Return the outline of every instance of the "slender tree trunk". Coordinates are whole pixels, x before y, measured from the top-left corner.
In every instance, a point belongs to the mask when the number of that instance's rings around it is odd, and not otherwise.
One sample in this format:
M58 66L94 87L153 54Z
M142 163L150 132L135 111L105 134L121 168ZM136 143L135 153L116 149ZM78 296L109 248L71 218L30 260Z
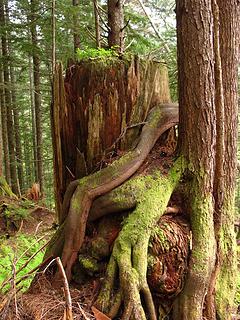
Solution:
M42 147L42 107L41 102L40 79L40 57L38 51L38 41L37 32L36 15L38 6L38 2L35 0L31 0L31 33L33 48L33 56L32 54L33 62L33 72L34 94L35 117L36 127L36 139L37 161L37 179L40 184L41 193L43 193L43 170Z
M78 24L79 19L78 15L77 8L79 5L79 0L72 0L72 4L75 8L73 16L73 38L74 48L74 52L76 52L76 50L80 48L80 38L79 31L80 33L79 26L79 22Z
M0 176L3 176L3 149L2 134L2 125L0 125ZM1 124L2 115L1 117L2 112L1 99L0 97L0 122Z
M55 0L52 0L52 78L53 80L54 69L55 71L56 57L56 20L55 16L56 4Z
M115 47L116 51L120 52L121 54L124 50L124 23L123 4L123 0L108 0L108 27L109 25L108 43L109 47Z
M11 102L13 113L14 130L15 142L15 152L16 160L17 172L18 180L17 180L19 192L20 195L23 188L23 177L22 156L21 141L20 137L19 116L19 110L17 104L15 80L15 76L14 72L15 72L12 59L11 58L9 64L10 72L11 94ZM12 56L11 43L11 34L10 32L8 39L8 48L10 58ZM6 24L10 24L9 11L7 4L6 5Z
M24 190L23 189L24 183L23 178L24 180L22 160L23 161L22 156L23 158L22 150L21 139L19 121L19 111L17 103L16 95L15 82L15 77L14 70L12 65L10 65L10 69L11 87L12 88L11 92L12 104L13 108L14 126L15 137L16 153L17 170L18 174L19 183L20 191Z
M217 261L210 285L208 297L213 297L209 301L208 315L210 320L217 318L223 320L230 320L232 317L236 284L236 262L234 222L235 218L235 196L237 164L237 132L238 96L237 92L238 74L237 68L239 61L240 6L237 0L231 0L228 5L222 0L213 0L216 24L218 28L218 42L215 46L216 63L215 64L218 68L216 76L216 101L219 110L223 110L217 119L218 123L217 129L221 138L219 143L222 147L218 152L222 157L218 156L216 160L219 164L215 174L216 175L215 204L215 231L218 249ZM211 290L212 284L215 288L215 291ZM211 308L212 304L216 307ZM221 100L221 106L218 104Z
M13 110L11 101L10 80L10 69L9 56L8 43L6 31L3 31L2 36L2 54L4 59L3 72L4 84L5 102L7 113L7 131L8 137L9 157L10 163L11 185L12 189L14 193L19 194L18 181L16 165L15 144L15 138L13 118ZM4 28L6 25L6 12L8 4L6 1L5 6L5 11L4 8L4 4L1 0L0 5L1 24Z
M30 140L26 138L27 137L27 133L26 136L24 136L24 141L23 146L24 156L25 168L24 172L25 180L24 178L25 183L25 187L26 191L32 184L34 180L35 182L34 171L34 167L35 163L32 160L32 145Z
M11 180L10 171L10 165L9 156L8 145L7 122L7 112L5 102L4 87L3 72L4 71L0 70L0 93L1 113L1 121L3 147L3 154L4 168L4 172L6 179L7 183L10 184L10 178Z
M36 122L35 117L34 98L34 93L33 74L32 59L30 55L29 58L29 93L31 109L31 118L32 136L32 140L33 160L33 169L32 167L33 173L32 171L33 181L30 182L37 181L37 175L38 177L37 170L37 153L36 130Z
M97 48L101 48L100 35L100 25L98 7L98 2L97 0L93 0L94 13L95 19L95 26L96 42L96 46Z

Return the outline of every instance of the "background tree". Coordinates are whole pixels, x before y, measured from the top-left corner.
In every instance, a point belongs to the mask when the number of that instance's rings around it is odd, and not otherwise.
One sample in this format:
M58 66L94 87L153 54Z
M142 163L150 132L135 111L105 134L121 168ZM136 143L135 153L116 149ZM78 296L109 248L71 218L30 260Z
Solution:
M13 106L11 98L10 66L9 45L9 41L7 31L8 2L0 2L1 12L1 25L3 29L2 36L1 41L2 39L2 55L4 59L3 66L3 70L4 90L6 114L7 126L7 139L8 143L10 175L11 185L12 189L15 194L19 194L19 190L17 173L16 161L15 148L15 135L13 117Z
M36 145L37 165L36 163L37 171L37 180L40 184L40 189L42 193L44 189L43 180L43 171L42 148L42 124L41 126L42 118L42 104L41 100L40 81L40 59L38 51L39 49L37 31L37 23L36 23L38 8L39 4L37 0L31 0L31 17L30 21L31 23L30 28L32 44L33 73L34 93L34 106L35 116L36 138Z
M74 7L76 7L75 11L74 9L73 20L73 38L74 48L74 52L76 52L76 50L80 48L80 35L79 37L80 30L78 20L79 22L79 14L78 10L76 10L79 6L79 0L73 0L72 3Z
M109 28L108 39L108 44L110 48L113 47L117 47L117 52L118 50L121 54L123 52L124 48L124 22L123 5L123 1L121 0L108 0L108 24Z

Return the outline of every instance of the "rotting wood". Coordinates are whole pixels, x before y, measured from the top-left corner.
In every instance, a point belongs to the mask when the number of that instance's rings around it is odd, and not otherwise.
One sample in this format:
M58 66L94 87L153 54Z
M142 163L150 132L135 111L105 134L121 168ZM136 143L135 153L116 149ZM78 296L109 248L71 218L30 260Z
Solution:
M89 174L104 166L105 159L117 153L129 150L138 136L142 126L131 127L138 123L144 122L150 110L157 105L170 102L170 98L167 69L164 63L160 63L149 61L143 61L136 56L125 59L113 58L106 62L98 61L86 61L72 65L67 69L65 80L63 76L62 65L57 65L54 80L54 100L52 106L52 132L54 148L54 160L56 204L59 220L62 221L61 215L64 195L68 185L73 179L68 170L78 179L83 177L85 173L82 169L86 166L86 170ZM129 127L122 139L118 139L127 127ZM94 132L88 129L95 128ZM96 151L90 151L94 147Z
M84 178L78 182L74 182L70 185L71 193L67 190L66 194L69 198L65 200L65 204L66 212L63 213L63 221L65 216L66 217L62 240L64 241L62 255L62 260L68 279L71 279L71 269L83 242L85 234L85 230L89 211L93 200L97 197L110 191L125 181L135 173L141 165L159 137L165 131L178 123L178 106L173 104L165 104L155 108L151 111L146 123L143 128L136 148L126 154L121 158L102 170ZM57 240L57 245L53 246L49 253L54 254L55 248L59 252L59 244ZM76 190L74 188L76 184Z

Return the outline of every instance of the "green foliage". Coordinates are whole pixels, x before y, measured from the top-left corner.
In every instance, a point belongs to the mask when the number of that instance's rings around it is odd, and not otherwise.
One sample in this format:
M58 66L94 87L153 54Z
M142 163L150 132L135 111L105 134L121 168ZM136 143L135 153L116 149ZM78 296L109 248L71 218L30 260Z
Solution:
M29 215L29 211L27 209L20 207L19 208L8 206L8 208L4 210L4 216L8 219L15 220L15 221L23 219L27 219Z
M114 48L109 49L99 48L98 49L86 47L84 50L78 49L77 48L76 56L77 60L81 60L96 59L103 59L103 60L107 58L117 57L118 55Z
M13 265L16 264L16 271L39 249L44 243L44 239L38 242L35 236L23 234L20 234L8 240L3 237L0 238L0 265L1 269L0 278L0 287L2 283L12 275ZM30 261L28 265L17 275L17 279L21 278L25 274L40 264L43 258L44 252L40 251L36 257ZM21 282L22 290L26 290L28 288L33 277L33 274L32 276ZM3 293L10 287L10 283L3 289Z
M17 204L13 202L13 203L6 204L6 207L3 212L4 216L8 219L12 221L25 220L29 218L29 209L34 208L34 204L33 202L29 200L26 200L21 202L21 205Z

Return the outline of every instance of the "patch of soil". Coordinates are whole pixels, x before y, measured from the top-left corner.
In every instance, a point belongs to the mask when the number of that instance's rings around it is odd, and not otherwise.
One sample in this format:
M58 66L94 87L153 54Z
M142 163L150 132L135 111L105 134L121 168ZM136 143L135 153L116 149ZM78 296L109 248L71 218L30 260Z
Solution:
M6 197L0 197L0 236L13 236L17 232L21 232L30 235L42 234L53 228L55 224L55 212L52 211L45 207L40 206L36 203L37 204L32 203L30 207L26 208L25 201L20 199L19 200ZM22 211L24 211L24 215L20 215Z
M38 206L32 210L29 215L29 219L25 220L22 227L22 232L29 234L33 234L42 233L47 231L51 229L55 226L55 212L52 211L44 207L40 207Z

